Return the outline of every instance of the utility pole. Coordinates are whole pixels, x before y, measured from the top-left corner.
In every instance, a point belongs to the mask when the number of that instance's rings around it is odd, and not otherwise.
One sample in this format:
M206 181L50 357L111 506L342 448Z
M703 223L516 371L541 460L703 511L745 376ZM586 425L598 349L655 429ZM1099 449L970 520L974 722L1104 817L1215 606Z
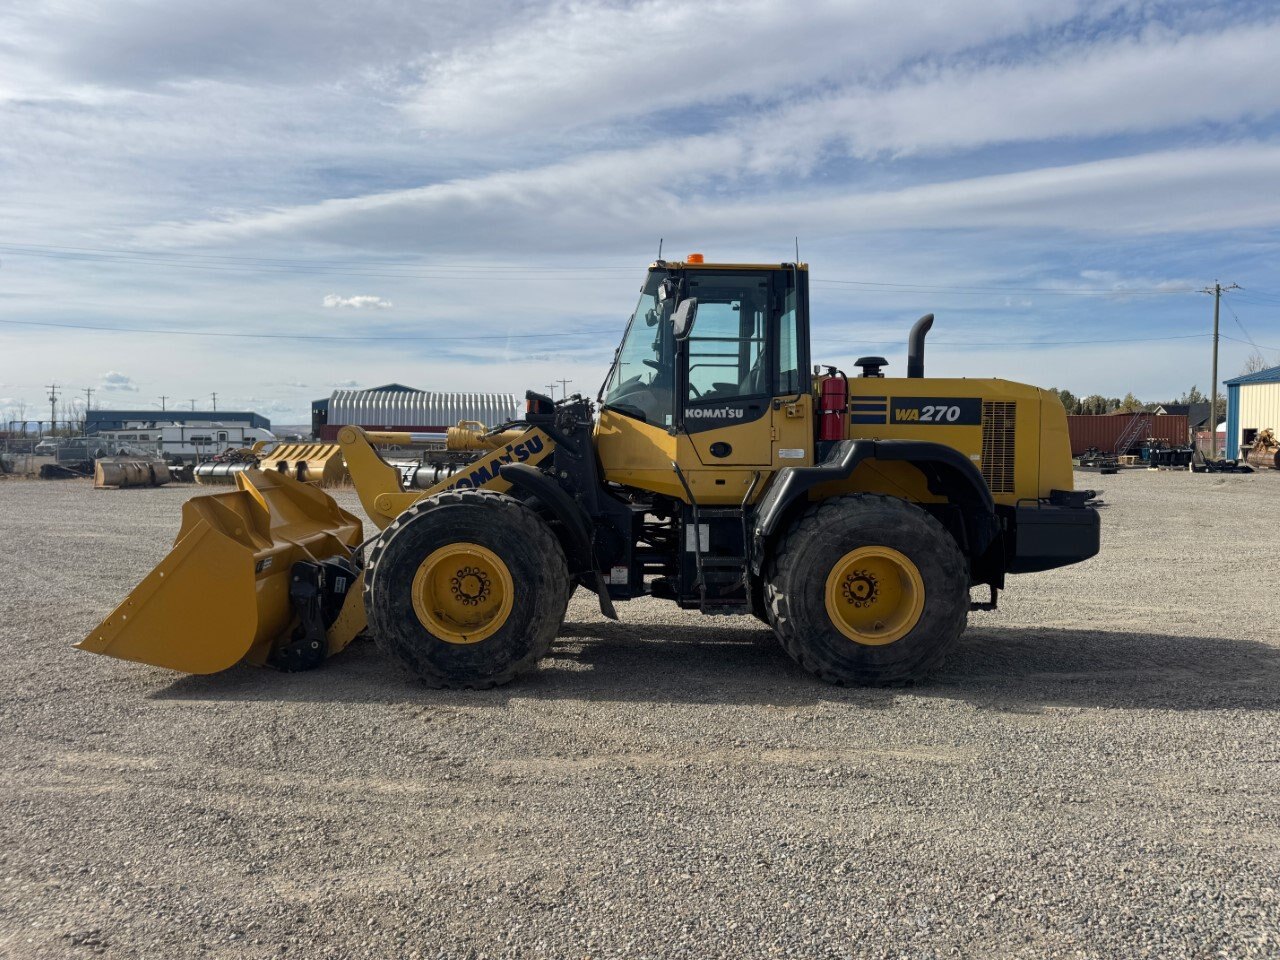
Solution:
M574 381L570 379L562 379L556 382L561 383L562 391L562 399L567 398L567 384Z
M212 409L215 413L217 409L216 405L217 397L217 393L215 392L211 393L212 404Z
M56 406L58 398L56 382L47 386L50 392L48 397L51 407L50 434L52 435L56 427Z
M160 395L160 402L162 413L166 411L166 401L170 398L166 395Z
M550 398L554 401L554 396L555 382L545 385L548 389Z
M1207 287L1199 292L1214 295L1212 361L1210 427L1210 460L1217 459L1217 431L1218 419L1217 408L1218 386L1219 334L1220 304L1221 296L1224 290L1240 289L1236 282L1224 288L1216 279L1212 287Z
M189 399L190 408L193 413L195 409L196 400L193 398Z
M95 392L94 388L88 387L84 389L86 402L83 428L82 433L87 437L88 417L88 413L91 408L91 395Z

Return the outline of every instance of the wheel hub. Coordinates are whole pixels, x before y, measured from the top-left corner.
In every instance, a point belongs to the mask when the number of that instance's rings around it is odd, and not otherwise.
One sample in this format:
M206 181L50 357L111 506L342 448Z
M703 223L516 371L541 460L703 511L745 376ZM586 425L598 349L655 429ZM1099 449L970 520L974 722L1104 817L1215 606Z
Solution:
M467 566L459 569L451 580L451 592L462 603L467 606L475 606L486 600L491 591L490 584L490 579L484 571L474 567Z
M436 549L422 561L415 575L412 588L413 609L423 627L436 637L448 643L459 644L477 643L491 636L503 626L511 612L515 596L514 584L507 565L493 550L473 542L457 542Z
M861 645L878 646L894 643L909 634L919 621L924 609L925 593L923 578L916 564L902 552L888 546L868 545L853 549L838 559L828 571L825 588L825 605L827 614L834 627L848 639Z
M877 598L879 582L875 575L863 570L857 570L847 576L842 586L842 591L845 602L859 608L865 607L875 602Z

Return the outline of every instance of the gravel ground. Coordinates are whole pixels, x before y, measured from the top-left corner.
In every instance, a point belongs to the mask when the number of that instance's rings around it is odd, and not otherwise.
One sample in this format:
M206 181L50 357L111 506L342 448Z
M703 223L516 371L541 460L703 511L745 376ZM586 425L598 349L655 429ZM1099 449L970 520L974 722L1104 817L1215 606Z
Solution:
M0 482L0 540L9 559L0 604L0 732L7 776L0 783L0 955L16 957L279 957L1274 957L1280 954L1280 542L1274 522L1280 475L1215 477L1137 472L1078 480L1106 487L1103 555L1074 569L1016 579L997 614L974 614L962 645L932 682L893 691L828 688L797 669L751 621L701 618L648 599L621 606L622 624L603 622L588 596L574 598L561 640L540 672L498 692L429 691L361 642L316 672L288 676L246 667L199 679L70 649L166 551L190 488L93 492L85 483Z

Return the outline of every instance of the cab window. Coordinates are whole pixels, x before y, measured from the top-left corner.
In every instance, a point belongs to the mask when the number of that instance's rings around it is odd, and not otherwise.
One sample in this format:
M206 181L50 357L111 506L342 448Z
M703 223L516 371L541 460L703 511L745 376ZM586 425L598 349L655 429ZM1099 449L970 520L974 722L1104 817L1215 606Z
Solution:
M653 270L648 276L601 395L602 402L611 409L644 422L665 426L671 425L674 376L674 349L669 320L669 306L659 300L658 293L666 274Z
M733 271L720 274L709 273L693 276L688 280L689 295L698 299L697 317L688 345L687 402L698 403L761 395L769 392L767 353L769 283L767 275L746 271Z
M785 297L783 312L780 318L779 331L777 392L779 396L802 393L806 391L802 371L800 351L800 332L798 328L798 313L796 303L797 293L794 285L789 285Z

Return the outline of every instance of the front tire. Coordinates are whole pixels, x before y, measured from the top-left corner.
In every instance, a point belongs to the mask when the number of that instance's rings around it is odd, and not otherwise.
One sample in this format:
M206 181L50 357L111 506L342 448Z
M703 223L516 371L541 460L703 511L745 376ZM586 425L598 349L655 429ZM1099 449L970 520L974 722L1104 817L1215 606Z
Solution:
M917 679L939 665L966 627L969 599L968 565L956 542L939 522L919 507L896 498L872 495L851 495L829 499L808 509L790 528L776 547L768 566L765 589L770 620L781 645L800 665L827 682L878 685Z
M374 545L366 568L365 601L370 630L379 646L400 660L430 685L455 688L486 688L505 683L531 669L548 650L562 623L572 586L562 548L553 533L535 513L512 497L489 491L447 491L416 503L392 523Z

